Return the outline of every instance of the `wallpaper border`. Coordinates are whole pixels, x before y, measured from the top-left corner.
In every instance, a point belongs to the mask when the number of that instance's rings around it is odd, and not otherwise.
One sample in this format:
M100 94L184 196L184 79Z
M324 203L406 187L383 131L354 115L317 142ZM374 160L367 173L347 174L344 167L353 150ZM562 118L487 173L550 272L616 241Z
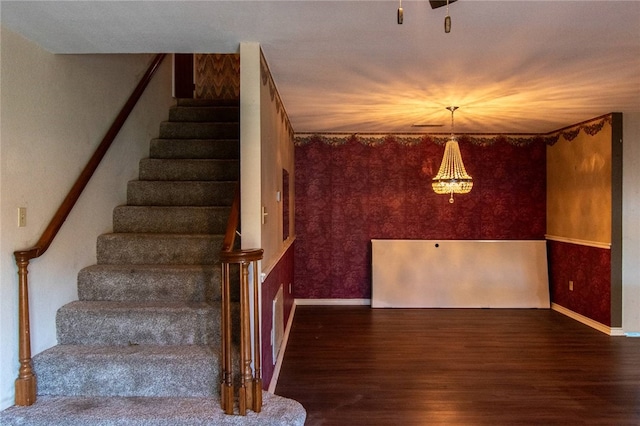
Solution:
M489 146L502 141L514 146L525 146L535 143L543 142L547 145L552 146L558 142L561 137L568 141L574 140L581 131L590 136L596 136L606 124L612 124L612 113L551 132L538 134L531 133L517 134L501 134L463 133L457 135L460 142L464 142L479 146ZM352 141L358 142L366 146L372 147L381 145L387 142L395 142L402 145L415 145L426 142L430 142L439 145L444 145L450 137L450 133L356 133L334 132L301 132L295 133L294 142L295 146L303 146L314 142L318 142L333 146L340 146Z
M260 49L260 61L261 81L263 86L268 85L270 92L271 101L275 104L277 113L279 114L283 124L286 128L293 139L295 133L291 124L290 120L279 93L276 85L274 81L262 49Z

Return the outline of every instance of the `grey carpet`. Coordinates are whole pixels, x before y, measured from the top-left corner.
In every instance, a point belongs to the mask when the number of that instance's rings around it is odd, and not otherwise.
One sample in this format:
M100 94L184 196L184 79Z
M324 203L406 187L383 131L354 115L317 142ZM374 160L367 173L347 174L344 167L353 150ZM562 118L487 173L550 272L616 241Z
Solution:
M3 426L175 426L183 425L196 426L230 425L247 426L303 426L307 415L304 409L298 402L264 392L263 397L264 405L261 413L248 412L246 416L230 416L223 413L218 402L210 398L164 398L114 397L110 398L92 397L73 398L65 397L41 397L32 407L13 407L0 414L0 421Z

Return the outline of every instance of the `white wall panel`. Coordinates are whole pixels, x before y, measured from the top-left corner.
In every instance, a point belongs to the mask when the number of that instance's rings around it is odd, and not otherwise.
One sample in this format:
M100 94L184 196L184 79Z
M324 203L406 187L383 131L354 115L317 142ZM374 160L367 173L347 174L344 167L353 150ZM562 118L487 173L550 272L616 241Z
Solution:
M372 240L372 307L425 308L549 308L550 304L547 265L546 241L425 240Z

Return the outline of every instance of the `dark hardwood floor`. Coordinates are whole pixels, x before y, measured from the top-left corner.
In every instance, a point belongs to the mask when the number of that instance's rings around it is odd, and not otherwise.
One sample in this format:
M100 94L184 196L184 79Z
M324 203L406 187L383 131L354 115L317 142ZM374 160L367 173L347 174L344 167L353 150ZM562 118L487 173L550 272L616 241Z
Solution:
M276 390L277 394L295 399L303 404L308 413L306 425L520 425L640 425L640 338L610 337L551 310L455 309L372 309L368 307L323 307L297 306Z

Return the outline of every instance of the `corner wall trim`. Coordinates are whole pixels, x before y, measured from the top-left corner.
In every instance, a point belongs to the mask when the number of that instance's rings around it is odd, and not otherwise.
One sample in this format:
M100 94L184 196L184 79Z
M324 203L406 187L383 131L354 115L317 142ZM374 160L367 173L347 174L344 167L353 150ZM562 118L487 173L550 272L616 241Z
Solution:
M285 329L280 351L279 351L278 355L271 380L268 388L268 392L274 394L275 392L280 371L283 361L285 352L295 313L296 306L295 301L290 312L288 321Z
M571 318L586 325L610 336L626 336L621 327L611 327L607 326L562 306L555 303L551 303L551 309Z
M337 305L371 305L371 299L295 299L295 304L300 306L307 305Z
M282 344L274 367L274 371L267 391L274 394L276 388L287 345L295 314L296 306L299 305L327 305L370 305L370 299L294 299L294 302L290 312L288 321L284 333Z

